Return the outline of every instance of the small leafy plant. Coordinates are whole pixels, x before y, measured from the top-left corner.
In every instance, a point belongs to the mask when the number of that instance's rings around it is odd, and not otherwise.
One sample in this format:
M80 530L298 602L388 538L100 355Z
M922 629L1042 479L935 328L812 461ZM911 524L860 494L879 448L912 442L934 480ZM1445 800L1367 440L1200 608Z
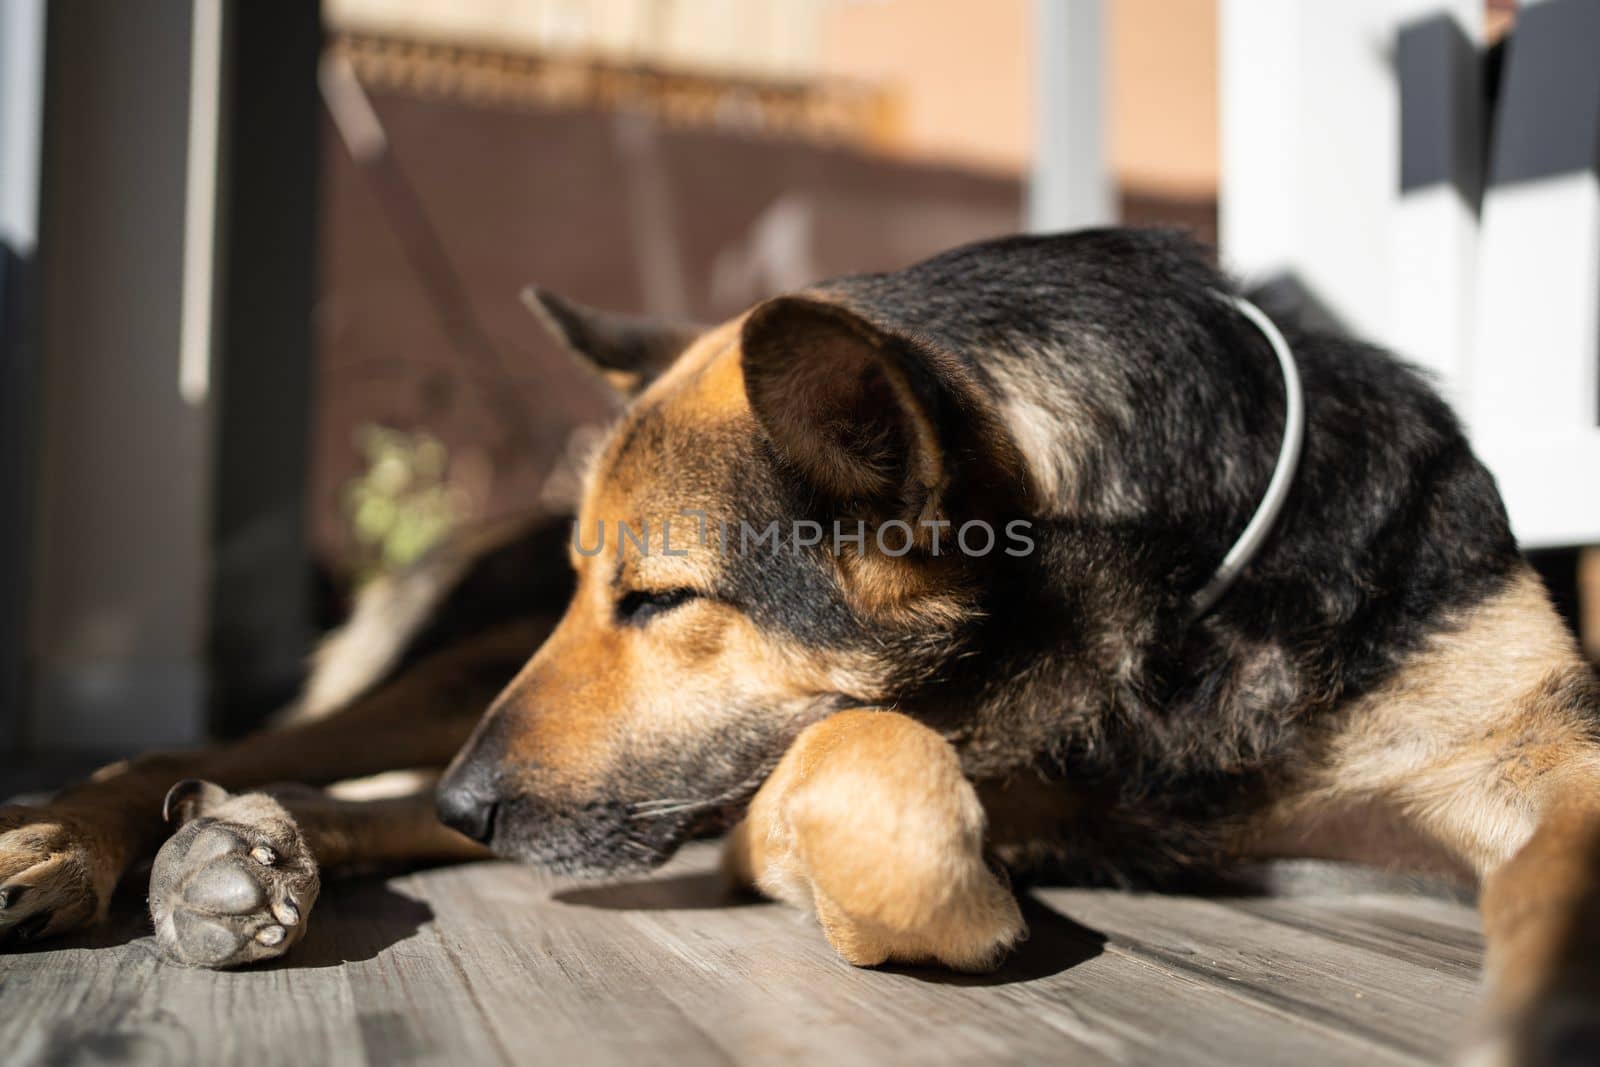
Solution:
M344 486L342 507L358 549L357 585L411 563L444 537L470 511L466 494L448 483L449 453L445 445L426 431L406 431L366 423L356 430L355 443L363 458L363 471Z

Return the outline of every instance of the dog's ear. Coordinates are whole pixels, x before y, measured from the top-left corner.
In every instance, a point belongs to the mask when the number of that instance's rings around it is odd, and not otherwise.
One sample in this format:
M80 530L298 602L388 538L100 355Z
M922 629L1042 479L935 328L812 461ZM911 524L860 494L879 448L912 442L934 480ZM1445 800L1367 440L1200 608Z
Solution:
M745 389L754 414L778 451L818 489L837 498L875 503L881 512L909 522L942 517L956 467L997 466L1011 472L1019 467L1015 451L977 382L961 362L915 334L880 323L839 305L811 297L779 297L756 307L745 320L741 341Z
M559 343L595 370L623 397L633 397L681 354L705 329L697 325L601 311L571 301L532 284L522 291L521 299Z

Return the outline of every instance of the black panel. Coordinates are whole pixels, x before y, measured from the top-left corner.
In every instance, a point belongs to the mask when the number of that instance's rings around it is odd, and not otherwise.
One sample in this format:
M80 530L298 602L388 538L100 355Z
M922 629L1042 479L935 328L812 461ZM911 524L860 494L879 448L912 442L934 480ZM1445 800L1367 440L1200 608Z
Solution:
M1525 554L1542 579L1558 612L1574 633L1579 629L1581 593L1578 575L1580 548L1560 548L1531 551Z
M19 750L23 737L22 712L29 583L33 485L32 470L34 427L33 413L37 379L30 310L33 273L31 261L0 240L0 756Z
M214 518L216 572L212 591L212 728L224 736L246 731L297 689L311 638L312 579L306 529L306 492L309 458L319 102L316 77L321 45L320 11L316 0L285 0L274 4L236 3L229 6L231 54L226 123L217 394Z
M1483 105L1481 61L1477 50L1453 16L1443 13L1403 27L1398 34L1397 62L1401 107L1401 190L1407 192L1441 183L1452 184L1467 203L1476 206L1481 196L1484 161L1481 118Z
M1600 163L1600 3L1595 0L1547 0L1519 9L1517 25L1509 45L1495 126L1491 184L1518 182L1595 169Z

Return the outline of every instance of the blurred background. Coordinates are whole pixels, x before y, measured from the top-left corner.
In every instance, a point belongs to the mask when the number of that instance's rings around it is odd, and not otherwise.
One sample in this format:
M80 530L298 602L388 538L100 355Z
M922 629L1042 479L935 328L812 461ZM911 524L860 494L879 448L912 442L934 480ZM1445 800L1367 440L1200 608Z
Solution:
M1517 527L1593 650L1600 631L1600 491L1600 0L987 0L137 0L0 0L0 757L42 764L243 732L294 694L317 636L341 619L360 584L414 559L455 526L529 508L575 429L606 417L606 398L543 335L516 298L531 280L590 304L710 322L826 275L894 268L973 238L1116 222L1181 226L1220 249L1223 263L1435 371L1502 481Z

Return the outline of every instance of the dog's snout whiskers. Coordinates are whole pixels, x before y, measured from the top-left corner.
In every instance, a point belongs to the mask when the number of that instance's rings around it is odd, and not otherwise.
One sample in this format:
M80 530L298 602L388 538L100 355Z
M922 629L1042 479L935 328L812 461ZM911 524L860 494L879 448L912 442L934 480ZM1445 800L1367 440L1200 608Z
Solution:
M648 818L661 817L700 809L721 803L720 799L697 801L678 799L665 799L643 802L633 805L632 812L636 816Z
M658 798L634 803L630 809L631 814L640 818L656 818L715 808L745 800L756 791L776 767L777 757L763 762L756 772L732 788L714 797L701 800L682 798Z

